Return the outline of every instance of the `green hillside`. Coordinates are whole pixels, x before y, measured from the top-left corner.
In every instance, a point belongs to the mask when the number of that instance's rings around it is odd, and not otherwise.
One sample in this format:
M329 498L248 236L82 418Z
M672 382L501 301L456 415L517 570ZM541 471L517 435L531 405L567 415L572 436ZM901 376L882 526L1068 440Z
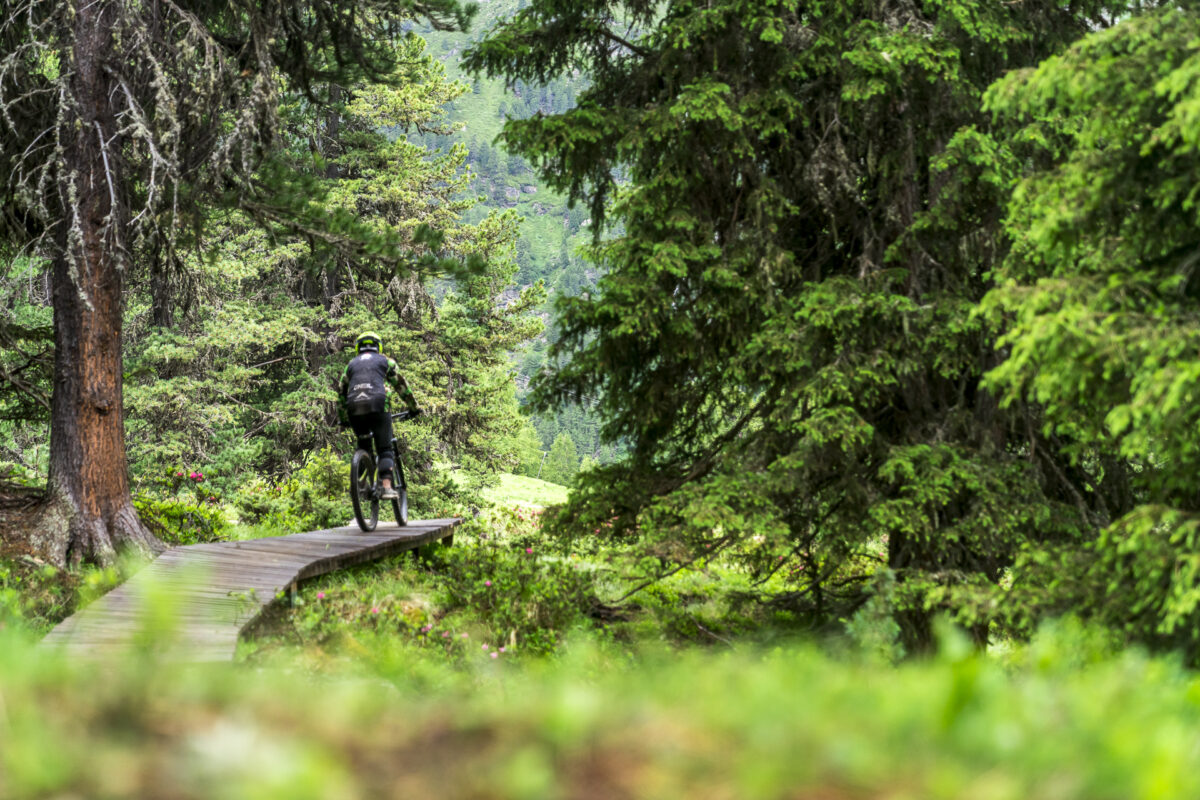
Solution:
M449 104L449 119L463 127L455 135L438 139L467 144L468 163L475 176L469 190L486 198L473 212L481 217L493 209L513 209L523 217L518 247L519 281L527 284L543 279L551 290L575 292L594 283L595 274L589 274L574 250L589 241L587 211L581 207L569 208L565 198L544 186L524 159L507 152L496 142L506 118L529 118L538 113L560 113L574 105L577 92L587 85L583 77L554 81L544 86L530 86L520 81L508 88L500 79L473 78L463 72L459 61L463 48L492 26L498 19L514 14L520 4L511 0L501 0L481 6L470 34L429 30L421 32L429 44L429 52L446 64L447 76L471 87L469 91Z
M591 242L588 213L582 205L569 208L566 198L547 187L523 158L509 153L496 141L506 118L528 118L540 113L559 113L574 106L577 93L588 85L586 79L578 74L537 87L519 81L507 88L502 80L470 77L459 64L463 49L503 18L512 15L523 5L519 0L499 0L481 6L470 33L423 30L431 54L443 61L449 77L470 87L468 91L449 105L449 119L461 128L450 136L410 135L410 140L445 149L455 142L468 147L467 163L474 176L467 190L482 199L464 218L474 222L497 210L512 210L520 215L516 284L526 287L542 280L550 293L540 312L547 324L546 333L513 354L519 397L523 397L530 378L544 366L547 344L554 338L554 300L561 294L576 294L595 285L598 275L596 266L585 261L577 251ZM580 454L606 464L620 451L600 443L597 421L587 409L576 407L557 414L533 416L532 422L547 452L558 435L568 432Z

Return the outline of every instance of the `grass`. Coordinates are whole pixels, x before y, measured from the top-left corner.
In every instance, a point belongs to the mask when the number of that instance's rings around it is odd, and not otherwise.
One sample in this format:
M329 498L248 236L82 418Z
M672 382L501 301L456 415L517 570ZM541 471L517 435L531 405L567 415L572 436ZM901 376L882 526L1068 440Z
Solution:
M33 649L31 640L12 630L0 632L0 796L16 799L55 796L120 797L349 798L377 796L463 798L762 798L933 800L1143 800L1200 797L1200 752L1193 743L1200 723L1200 682L1176 663L1131 652L1096 655L1076 629L1050 631L1006 662L980 655L949 634L939 658L894 667L826 654L808 646L663 654L646 649L636 656L595 638L574 639L555 659L494 659L478 648L454 667L412 651L388 651L365 637L359 645L375 658L374 671L311 672L286 659L249 670L235 666L182 668L135 653L105 669L103 681L90 664L67 662Z
M504 506L517 506L542 508L566 502L569 489L560 485L525 476L502 474L499 485L485 490L484 495L491 502Z
M466 524L454 547L333 574L303 586L299 606L279 609L257 638L242 645L238 664L198 667L168 663L139 648L100 668L35 648L39 624L28 624L26 599L53 606L62 596L46 569L29 564L8 567L0 613L0 797L203 798L434 796L445 798L687 798L787 800L1149 800L1200 797L1200 678L1171 659L1112 649L1106 638L1069 622L1046 630L1032 643L989 656L975 651L952 629L942 628L940 655L893 666L847 646L823 649L792 636L762 636L762 620L737 619L723 603L719 564L674 576L640 598L639 616L621 620L588 616L587 592L618 593L604 552L583 559L552 551L542 540L536 511L493 508ZM81 583L107 581L99 572Z

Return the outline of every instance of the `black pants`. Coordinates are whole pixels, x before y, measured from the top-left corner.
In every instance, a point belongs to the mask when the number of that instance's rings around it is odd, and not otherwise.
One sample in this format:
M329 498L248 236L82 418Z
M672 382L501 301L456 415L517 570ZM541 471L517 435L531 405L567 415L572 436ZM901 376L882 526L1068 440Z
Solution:
M392 419L387 411L375 413L349 416L349 422L358 439L358 446L368 452L372 452L371 439L374 439L378 473L380 477L389 477L394 466L393 435Z

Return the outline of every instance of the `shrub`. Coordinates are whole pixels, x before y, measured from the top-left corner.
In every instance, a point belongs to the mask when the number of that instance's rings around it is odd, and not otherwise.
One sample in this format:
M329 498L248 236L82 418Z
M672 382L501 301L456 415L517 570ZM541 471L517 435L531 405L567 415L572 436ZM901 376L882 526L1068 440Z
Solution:
M229 538L230 525L217 505L177 498L156 499L141 495L133 500L141 519L160 540L171 545L186 545L225 540Z
M26 556L0 557L0 631L11 623L39 632L46 630L71 614L78 604L84 586L98 570L90 569L82 574L59 569Z
M348 500L349 466L333 448L325 448L312 456L306 464L285 481L272 483L257 477L249 481L235 492L231 499L242 523L296 532L334 527L345 524L351 513Z
M138 655L112 661L97 680L96 664L47 652L12 630L0 632L0 797L157 797L167 785L175 798L208 798L219 780L223 796L305 798L395 796L513 800L532 797L905 798L992 800L1139 800L1200 797L1200 756L1193 733L1200 725L1200 696L1196 676L1173 659L1152 659L1135 652L1111 653L1084 630L1044 633L1004 662L976 653L963 636L945 642L940 656L892 667L823 655L811 646L637 657L580 644L549 664L485 656L480 643L458 645L475 656L463 670L447 669L444 659L409 658L401 647L383 655L394 689L363 678L359 660L300 662L341 671L317 681L300 669L255 670L220 664L185 671Z
M431 564L439 574L442 589L437 603L448 609L464 608L477 615L493 632L498 641L521 645L522 649L545 653L556 647L567 630L583 621L585 612L595 604L592 575L563 560L541 556L533 546L522 547L502 542L484 541L452 548L436 548Z

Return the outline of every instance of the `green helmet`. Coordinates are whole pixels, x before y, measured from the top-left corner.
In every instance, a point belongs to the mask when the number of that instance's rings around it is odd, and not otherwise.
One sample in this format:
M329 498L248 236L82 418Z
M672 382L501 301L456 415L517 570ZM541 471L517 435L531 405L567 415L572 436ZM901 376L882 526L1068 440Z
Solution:
M356 340L356 350L359 352L366 350L382 351L382 337L374 332L368 331L360 334Z

